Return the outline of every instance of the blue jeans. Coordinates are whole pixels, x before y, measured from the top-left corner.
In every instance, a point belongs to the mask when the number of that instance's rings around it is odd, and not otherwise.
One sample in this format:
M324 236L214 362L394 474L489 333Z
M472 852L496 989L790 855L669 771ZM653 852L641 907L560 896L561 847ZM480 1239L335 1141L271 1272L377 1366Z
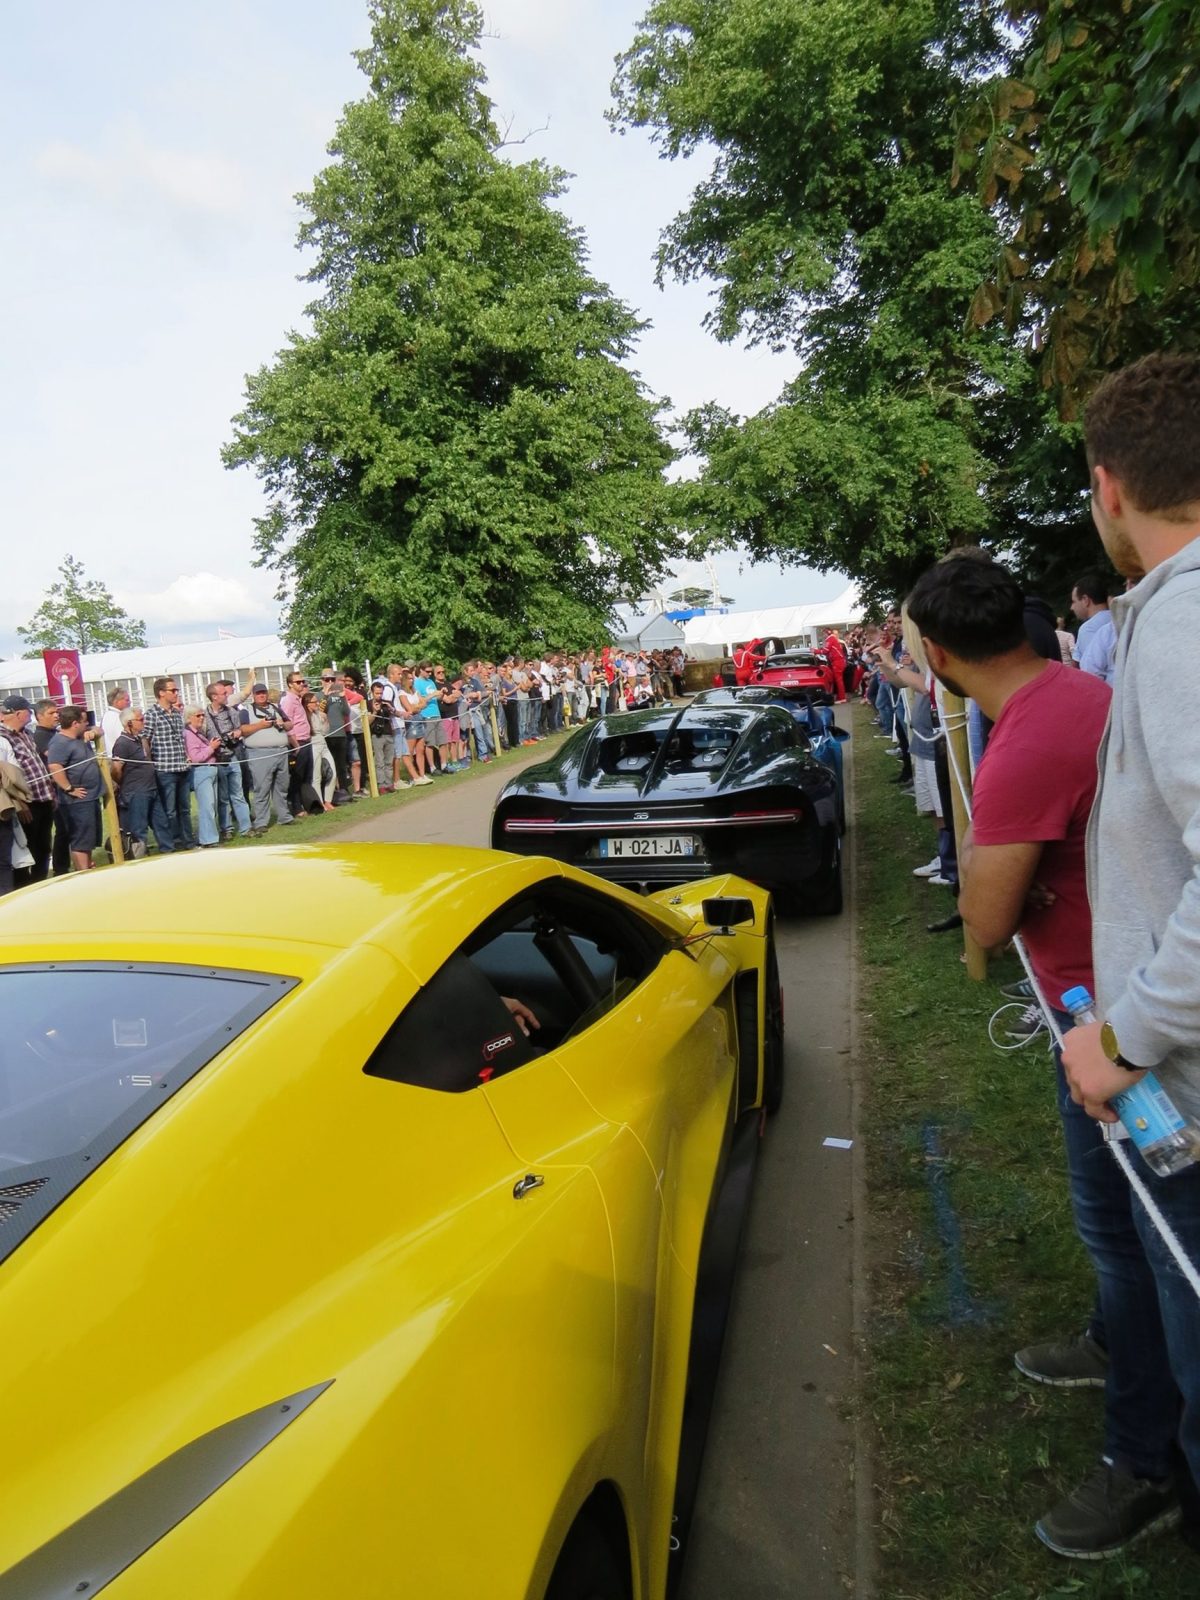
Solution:
M978 766L984 753L993 724L983 713L974 700L967 700L967 725L969 752L973 771Z
M1107 1350L1110 1362L1105 1391L1104 1453L1118 1466L1137 1477L1162 1479L1173 1472L1172 1447L1179 1433L1181 1395L1170 1362L1156 1280L1130 1185L1103 1137L1100 1126L1072 1101L1056 1048L1055 1053L1058 1100L1066 1148L1071 1202L1078 1234L1092 1262L1097 1278L1097 1300L1087 1331ZM1187 1360L1193 1381L1193 1473L1200 1467L1198 1422L1200 1418L1200 1305L1180 1277L1181 1345L1175 1356ZM1200 1169L1193 1169L1199 1181L1191 1187L1193 1239L1200 1257ZM1168 1187L1182 1179L1153 1180ZM1056 1012L1061 1028L1071 1020Z
M1172 1376L1182 1397L1182 1416L1177 1439L1189 1466L1194 1485L1200 1488L1200 1301L1180 1271L1139 1199L1133 1198L1133 1217L1155 1284ZM1129 1145L1133 1166L1193 1264L1200 1264L1200 1165L1195 1164L1169 1178L1158 1177Z
M168 772L156 771L155 775L167 829L172 847L191 847L195 842L192 832L190 815L191 769L178 772Z
M239 833L244 837L249 833L251 826L250 810L245 798L242 779L243 767L241 761L236 758L217 768L218 824L221 832L229 831L235 819Z
M885 680L881 681L876 703L876 707L879 713L881 732L889 736L893 735L897 700L897 696L889 684Z
M476 753L479 759L493 754L490 721L490 715L487 711L479 710L473 710L470 715L470 724L474 733Z
M161 853L169 853L173 850L172 831L157 788L120 796L119 819L122 827L135 842L147 844L147 830L152 827Z
M218 816L218 767L213 763L205 763L192 766L193 789L197 802L199 845L210 846L219 843Z

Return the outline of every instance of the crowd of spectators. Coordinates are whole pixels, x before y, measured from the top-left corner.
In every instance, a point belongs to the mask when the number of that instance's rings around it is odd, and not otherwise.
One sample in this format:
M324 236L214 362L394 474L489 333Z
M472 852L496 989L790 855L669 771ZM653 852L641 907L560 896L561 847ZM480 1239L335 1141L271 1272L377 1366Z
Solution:
M533 745L592 716L672 701L683 689L683 652L628 651L607 647L578 653L548 651L539 657L514 655L498 663L475 658L452 668L431 660L395 662L369 684L357 669L324 668L317 677L293 670L279 695L262 682L216 679L205 686L203 703L184 705L175 678L155 679L152 704L138 709L123 688L112 691L98 729L83 708L9 695L0 714L0 892L74 870L89 870L103 835L101 803L104 787L96 740L108 758L124 850L129 858L216 847L236 836L255 837L368 796L368 740L380 793L427 785L493 759L497 751Z
M1103 1135L1119 1124L1114 1099L1151 1069L1184 1120L1195 1156L1200 1154L1200 718L1178 715L1179 668L1195 658L1200 637L1200 358L1155 356L1105 380L1089 404L1085 425L1094 518L1106 553L1124 582L1116 595L1100 571L1080 573L1069 598L1076 633L980 550L956 550L924 574L900 608L862 642L868 665L861 690L901 766L895 776L936 829L937 854L914 874L952 892L956 909L929 924L932 933L960 926L986 951L1020 940L1028 976L1006 987L1015 1018L1003 1027L1013 1045L1040 1036L1051 1040L1071 1210L1095 1272L1095 1303L1078 1311L1080 1332L1064 1329L1015 1353L1022 1374L1048 1387L1104 1389L1103 1439L1095 1467L1036 1523L1037 1536L1058 1555L1104 1560L1187 1517L1194 1533L1200 1515L1200 1300L1169 1246L1200 1268L1200 1158L1166 1177L1145 1161L1132 1141L1119 1163ZM950 728L965 727L973 786L972 822L957 836L950 785L958 779L946 747ZM1063 997L1078 986L1093 996L1099 1021L1074 1024Z

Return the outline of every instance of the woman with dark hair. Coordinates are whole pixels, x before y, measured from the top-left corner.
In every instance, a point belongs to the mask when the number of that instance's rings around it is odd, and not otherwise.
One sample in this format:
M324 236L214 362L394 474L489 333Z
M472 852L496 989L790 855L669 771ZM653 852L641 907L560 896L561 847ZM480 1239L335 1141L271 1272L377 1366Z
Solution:
M334 810L333 798L337 782L336 767L328 745L329 721L324 701L311 689L303 695L301 703L311 730L312 784L321 807L327 812Z

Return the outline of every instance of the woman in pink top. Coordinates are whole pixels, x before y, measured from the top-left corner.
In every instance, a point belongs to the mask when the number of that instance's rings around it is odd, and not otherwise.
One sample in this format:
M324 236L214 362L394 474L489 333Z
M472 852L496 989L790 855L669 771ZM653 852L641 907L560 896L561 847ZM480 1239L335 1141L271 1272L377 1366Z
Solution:
M220 739L207 737L205 733L205 708L193 705L184 710L184 744L191 770L192 790L196 797L198 818L198 841L201 848L213 847L219 843L217 808L218 792L217 787L218 771L214 754L220 747Z

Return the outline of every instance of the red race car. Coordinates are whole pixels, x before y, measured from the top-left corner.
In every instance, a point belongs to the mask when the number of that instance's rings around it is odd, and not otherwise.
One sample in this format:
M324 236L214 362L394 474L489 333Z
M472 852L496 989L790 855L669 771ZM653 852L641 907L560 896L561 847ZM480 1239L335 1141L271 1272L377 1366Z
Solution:
M801 647L795 647L759 658L749 682L788 688L809 688L836 696L838 688L833 669L823 652Z
M746 644L736 646L733 652L731 673L726 669L715 674L712 681L715 687L738 687L758 683L783 687L811 688L838 697L839 687L834 670L824 652L804 647L783 648L775 639L756 639Z

